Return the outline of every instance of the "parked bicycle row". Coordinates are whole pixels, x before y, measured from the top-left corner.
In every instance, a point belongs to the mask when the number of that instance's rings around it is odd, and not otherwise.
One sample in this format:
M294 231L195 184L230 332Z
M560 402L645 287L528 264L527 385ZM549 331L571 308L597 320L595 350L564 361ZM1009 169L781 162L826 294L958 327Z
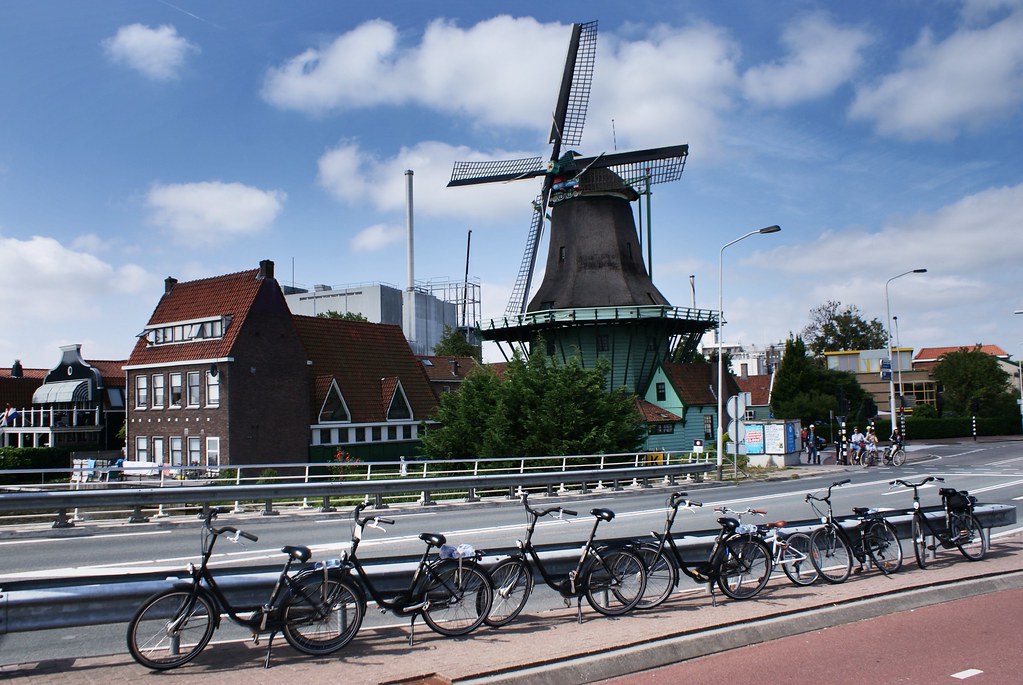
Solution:
M614 616L659 606L670 597L684 575L707 586L715 605L717 589L731 599L751 599L761 592L777 569L797 585L811 585L820 578L836 584L850 577L854 559L862 570L870 564L886 575L900 570L903 554L895 527L877 509L853 508L856 524L847 528L836 519L831 502L832 490L850 482L846 479L805 497L821 525L808 532L785 530L786 522L743 523L742 516L764 516L763 510L718 508L720 528L705 559L686 560L673 529L678 513L703 506L680 491L668 496L664 528L649 539L612 547L594 543L599 525L614 520L613 510L592 508L593 524L573 568L562 575L550 570L532 544L538 520L578 515L563 506L533 509L526 494L521 499L527 518L525 538L517 542L517 551L486 569L482 553L467 545L450 546L443 534L419 534L426 547L406 588L394 594L377 587L357 553L366 527L382 530L396 521L379 516L364 516L367 503L356 506L352 515L351 546L337 559L308 565L312 553L307 546L284 546L287 559L265 605L236 607L227 599L208 567L216 541L224 536L233 542L257 537L231 526L214 527L214 521L223 510L211 509L202 524L200 563L188 565L190 578L148 598L129 623L127 639L130 653L137 662L151 669L166 670L186 664L205 648L224 616L252 632L254 642L269 633L264 665L269 667L273 640L279 631L294 648L309 655L326 655L342 649L358 634L371 598L381 611L410 618L409 644L413 645L419 616L433 631L446 636L464 636L485 625L498 628L512 622L525 607L537 578L561 595L568 607L575 601L578 621L582 621L582 599L601 615ZM890 484L913 489L912 545L918 565L925 569L935 548L957 548L971 561L985 556L988 542L973 511L976 499L954 488L940 488L944 517L940 524L926 517L920 505L919 488L942 478L929 476L916 483L898 479Z

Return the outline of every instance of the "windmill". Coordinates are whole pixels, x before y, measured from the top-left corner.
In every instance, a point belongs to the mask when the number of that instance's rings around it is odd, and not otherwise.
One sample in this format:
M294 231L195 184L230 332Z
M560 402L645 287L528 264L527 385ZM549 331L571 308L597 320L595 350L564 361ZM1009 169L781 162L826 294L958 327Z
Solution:
M649 193L649 185L677 180L681 176L688 153L688 145L681 145L619 153L602 153L593 157L582 157L567 148L579 145L585 122L596 53L597 21L574 24L549 138L552 152L546 161L540 156L524 159L476 162L456 162L448 187L505 182L543 176L541 190L533 204L534 209L525 250L505 316L515 316L525 312L538 250L548 209L559 202L579 196L584 192L620 189L622 185L643 187Z

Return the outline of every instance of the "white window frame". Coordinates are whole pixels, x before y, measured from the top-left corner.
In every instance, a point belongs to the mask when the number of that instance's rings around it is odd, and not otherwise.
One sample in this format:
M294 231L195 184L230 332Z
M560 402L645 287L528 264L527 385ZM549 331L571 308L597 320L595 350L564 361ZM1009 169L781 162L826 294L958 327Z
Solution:
M202 447L201 438L198 436L189 436L187 439L187 445L188 467L198 467L202 465Z
M216 468L220 466L220 437L206 437L206 466L212 468Z
M181 436L172 436L169 438L170 452L170 464L173 466L182 466L183 450L183 442Z
M136 436L135 441L135 461L150 462L149 453L149 440L148 436Z
M166 380L164 374L153 374L152 378L151 389L152 394L151 401L151 407L154 409L164 409L166 400Z
M169 408L178 409L182 408L183 398L183 375L179 372L173 372L169 374L169 393L168 404ZM178 395L176 403L174 397L175 380L176 383Z
M151 443L151 453L153 458L152 461L157 464L162 465L164 464L166 459L165 444L165 437L153 436Z
M135 377L135 409L140 410L148 409L149 396L148 375L141 373Z
M201 406L201 391L202 389L200 371L190 371L186 373L185 398L185 403L188 408L197 408Z
M206 370L206 407L219 407L220 403L220 385L219 374L214 374Z

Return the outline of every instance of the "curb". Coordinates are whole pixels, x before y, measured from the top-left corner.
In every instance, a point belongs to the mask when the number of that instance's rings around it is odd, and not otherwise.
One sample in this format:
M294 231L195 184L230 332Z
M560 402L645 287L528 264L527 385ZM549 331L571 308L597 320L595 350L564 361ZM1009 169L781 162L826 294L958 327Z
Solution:
M1023 588L1023 571L1011 571L980 577L940 582L929 586L911 588L821 607L813 607L770 617L665 637L596 654L581 655L551 662L540 662L520 668L481 674L457 680L462 685L561 685L567 682L591 682L628 675L738 648L931 605L1006 590Z

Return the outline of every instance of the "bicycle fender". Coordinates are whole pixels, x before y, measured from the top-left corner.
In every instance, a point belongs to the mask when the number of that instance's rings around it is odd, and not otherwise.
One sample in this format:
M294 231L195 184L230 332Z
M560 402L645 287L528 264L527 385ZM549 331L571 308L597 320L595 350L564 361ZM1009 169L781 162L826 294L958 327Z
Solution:
M193 592L197 595L201 595L205 599L214 607L218 609L214 618L214 627L219 629L221 622L221 613L222 607L211 592L201 585L197 586L190 582L176 582L168 589L173 590L187 592Z
M367 599L361 582L358 582L354 576L350 573L350 569L339 567L329 567L326 572L328 580L340 583L347 581L346 585L353 591L362 608L364 615L367 607ZM293 580L297 582L309 576L315 576L319 578L323 576L324 572L322 568L309 567L294 576Z

